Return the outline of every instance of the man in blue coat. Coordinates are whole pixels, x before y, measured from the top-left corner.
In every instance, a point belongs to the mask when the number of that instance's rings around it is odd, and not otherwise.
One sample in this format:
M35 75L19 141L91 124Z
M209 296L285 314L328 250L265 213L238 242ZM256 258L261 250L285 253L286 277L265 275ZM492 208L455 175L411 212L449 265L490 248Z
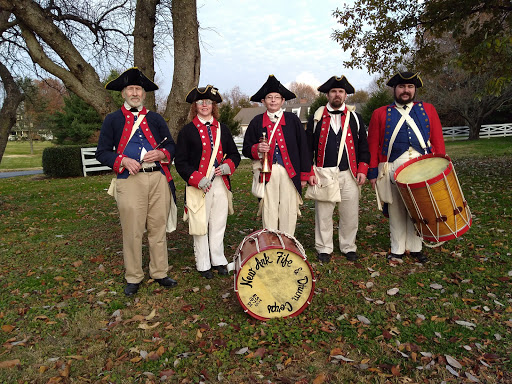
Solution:
M266 112L254 117L250 123L245 134L242 152L244 156L258 162L265 156L268 156L271 170L263 176L261 182L265 183L263 200L261 204L263 227L269 229L276 229L294 236L299 206L302 202L301 195L302 189L308 181L311 170L311 160L304 127L298 117L294 113L286 112L281 108L285 101L296 98L295 94L283 86L274 76L270 75L265 83L256 94L251 97L251 101L260 102L266 107ZM261 140L264 135L268 142Z
M174 184L169 170L175 151L175 145L165 120L158 114L147 110L143 105L147 91L153 91L159 88L138 69L134 67L127 70L117 78L106 85L106 89L120 91L125 101L121 109L107 115L102 125L96 153L96 157L99 162L112 168L117 175L115 182L115 196L119 211L123 237L123 249L126 285L124 292L127 296L135 295L144 277L142 265L142 236L147 229L150 256L149 271L151 278L164 287L173 287L178 283L167 276L168 268L168 259L166 235L167 222L174 200Z

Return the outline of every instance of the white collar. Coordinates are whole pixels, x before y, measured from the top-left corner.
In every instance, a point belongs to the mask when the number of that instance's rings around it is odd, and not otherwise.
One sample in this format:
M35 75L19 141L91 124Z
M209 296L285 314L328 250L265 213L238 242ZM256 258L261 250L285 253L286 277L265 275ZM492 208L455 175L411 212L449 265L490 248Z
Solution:
M284 111L282 108L277 111L273 113L272 113L267 110L267 113L268 117L272 119L277 118L277 119L280 118Z
M327 107L326 105L328 111L330 112L335 110L330 104L331 103L327 103ZM346 106L345 107L345 103L343 103L337 110L344 111Z
M213 120L213 115L209 120L205 120L198 116L200 115L197 115L197 116L198 120L203 124L204 124L205 126L208 121L211 125L212 124L214 119Z
M414 103L415 102L410 102L406 104L402 104L395 101L396 106L401 107L407 106L407 110L408 108L409 110L413 107Z
M124 104L125 110L126 108L129 112L131 108L135 108L131 106L125 101ZM137 108L139 113L141 111L143 107L142 104L138 107ZM132 113L134 113L133 111Z

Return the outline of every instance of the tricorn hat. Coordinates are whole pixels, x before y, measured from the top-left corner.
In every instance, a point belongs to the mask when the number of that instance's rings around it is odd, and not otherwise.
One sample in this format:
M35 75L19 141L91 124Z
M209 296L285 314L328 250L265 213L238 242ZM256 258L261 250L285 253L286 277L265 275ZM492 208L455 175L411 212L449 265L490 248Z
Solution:
M126 87L130 85L136 85L140 86L147 92L157 90L158 86L145 76L143 72L136 67L132 67L124 72L115 79L107 83L104 87L108 90L121 91Z
M345 76L338 77L334 76L333 76L323 84L317 88L318 91L324 93L328 93L331 89L336 88L343 88L346 92L348 94L353 94L355 91L354 87L350 84Z
M388 86L393 87L394 87L400 84L413 84L418 88L422 87L423 83L420 77L419 76L419 72L414 73L405 71L406 72L399 72L392 77L387 83Z
M211 85L207 85L206 87L200 87L202 88L195 87L187 94L186 98L186 102L191 103L196 102L194 101L205 99L209 99L217 103L222 103L222 98L217 88Z
M250 99L250 101L257 102L261 102L261 100L265 98L268 94L274 92L278 93L286 100L290 100L296 98L296 95L285 87L276 79L274 75L269 75L268 79L263 85Z

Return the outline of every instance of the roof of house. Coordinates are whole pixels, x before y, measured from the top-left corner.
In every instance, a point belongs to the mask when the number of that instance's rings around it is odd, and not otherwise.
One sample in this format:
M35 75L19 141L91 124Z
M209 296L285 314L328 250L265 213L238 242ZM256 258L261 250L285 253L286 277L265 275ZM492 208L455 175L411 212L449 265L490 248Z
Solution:
M258 106L260 107L242 108L235 117L235 119L241 121L241 126L247 126L250 122L256 115L264 113L267 109L263 106ZM304 125L307 121L306 114L311 103L295 103L293 104L289 104L283 105L283 109L287 112L293 112L297 111L299 118Z

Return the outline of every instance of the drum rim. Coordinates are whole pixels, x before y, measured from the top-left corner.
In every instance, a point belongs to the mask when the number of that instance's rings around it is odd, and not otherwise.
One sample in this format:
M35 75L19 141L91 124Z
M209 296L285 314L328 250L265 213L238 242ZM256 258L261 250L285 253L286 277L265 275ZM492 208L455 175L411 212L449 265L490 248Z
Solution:
M310 304L314 295L315 291L315 286L316 280L313 269L306 256L292 252L294 254L301 257L308 267L310 271L312 279L311 281L312 285L311 287L311 291L305 302L301 307L291 314L286 316L278 317L264 317L257 314L250 310L241 299L239 294L238 285L239 271L235 270L234 283L235 291L237 299L242 307L244 312L250 314L254 318L258 320L265 321L275 318L280 319L278 318L284 319L297 316L303 312ZM242 269L246 262L252 258L256 254L261 252L255 251L248 256L240 265L240 270ZM265 229L260 229L246 236L247 237L267 231L269 231ZM242 242L237 249L233 259L240 257L241 246ZM264 250L275 249L283 249L278 245L274 246L270 246Z
M449 175L454 169L452 161L448 155L434 154L431 153L414 158L410 160L398 167L394 173L394 178L396 185L402 188L408 187L413 189L417 188L421 188L428 184L431 185L443 179L444 177ZM448 165L442 172L435 176L429 179L418 182L412 183L404 183L397 180L398 175L408 166L419 161L435 157L439 158L443 158L448 160Z

